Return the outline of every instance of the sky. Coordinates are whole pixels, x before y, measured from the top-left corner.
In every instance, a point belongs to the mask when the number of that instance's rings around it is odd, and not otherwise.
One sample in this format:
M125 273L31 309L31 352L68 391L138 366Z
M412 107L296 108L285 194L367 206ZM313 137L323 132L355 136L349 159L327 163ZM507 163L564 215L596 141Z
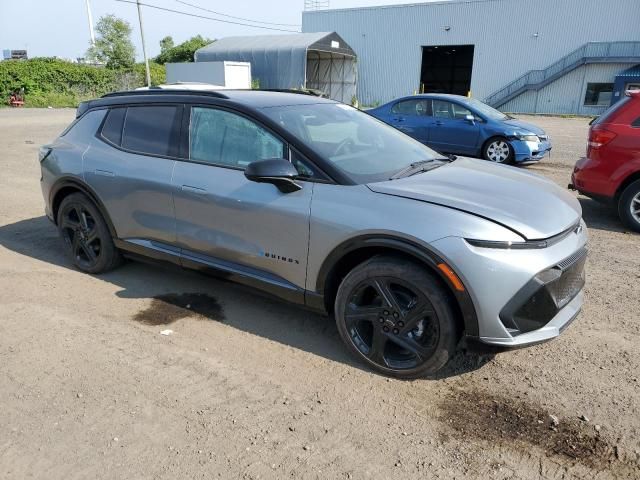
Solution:
M29 57L50 56L73 59L83 57L89 45L89 33L86 0L0 0L0 49L27 49ZM276 34L280 32L224 23L184 16L143 6L142 11L144 31L148 56L152 57L160 53L159 40L170 34L177 44L197 34L213 39L237 35ZM299 30L304 0L182 0L188 3L229 15L267 22L295 25L299 26L272 26L276 28ZM102 15L113 14L128 21L133 29L132 35L138 60L142 59L142 52L136 5L129 3L123 3L116 0L90 0L94 26ZM232 18L218 16L186 5L177 0L140 0L150 5L233 21L243 22ZM330 0L331 9L419 2L408 0Z

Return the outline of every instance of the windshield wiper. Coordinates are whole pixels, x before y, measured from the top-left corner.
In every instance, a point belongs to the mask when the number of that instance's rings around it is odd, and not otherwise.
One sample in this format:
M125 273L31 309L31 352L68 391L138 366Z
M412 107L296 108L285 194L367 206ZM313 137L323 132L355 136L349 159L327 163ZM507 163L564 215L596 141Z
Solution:
M427 165L437 161L448 162L452 159L445 157L440 158L436 158L415 162L410 164L397 172L388 179L392 180L400 178L406 176L410 176L419 173L426 172L440 165L434 165L427 167Z

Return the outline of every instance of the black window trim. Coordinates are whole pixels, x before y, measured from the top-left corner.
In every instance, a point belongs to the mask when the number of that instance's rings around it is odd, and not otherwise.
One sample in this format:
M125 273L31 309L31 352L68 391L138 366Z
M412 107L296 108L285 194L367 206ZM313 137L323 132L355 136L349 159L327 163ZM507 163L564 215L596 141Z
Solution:
M183 155L175 160L183 162L198 164L218 168L222 168L244 172L245 168L197 160L190 158L191 108L197 107L221 110L243 117L265 130L283 143L285 150L285 159L291 162L292 148L294 149L310 163L316 170L322 174L325 178L298 177L296 180L305 182L335 184L335 182L329 178L327 174L305 155L297 146L293 145L285 139L280 134L260 120L250 115L245 112L226 105L194 102L195 103L184 104L180 153Z
M107 138L103 136L102 131L110 110L117 108L124 108L128 109L130 107L169 106L177 107L180 111L183 119L184 117L185 104L172 102L154 102L152 103L129 103L117 104L91 109L91 111L106 109L107 111L95 135L101 141L121 151L132 154L172 160L182 160L179 156L181 152L181 140L183 133L183 123L181 123L178 135L178 140L179 144L178 149L178 156L163 155L146 152L142 152L125 148L112 142ZM124 135L124 124L126 121L126 112L123 121L123 133Z
M640 128L640 115L639 117L632 121L631 123L631 127L634 128Z
M345 173L327 162L315 150L299 140L283 128L276 124L258 108L254 108L232 100L209 97L200 97L196 94L183 95L179 98L165 94L170 98L160 100L156 98L145 97L115 98L103 98L91 101L88 109L82 113L78 120L92 111L122 107L149 105L183 105L183 120L180 138L182 148L188 141L188 137L184 133L189 124L188 112L191 105L198 105L213 108L225 108L247 116L266 128L271 132L275 132L277 137L285 139L285 143L294 147L308 159L310 163L326 176L329 180L313 180L317 183L324 183L336 185L355 185L359 184ZM104 118L95 135L97 139L119 150L136 154L111 143L100 135ZM188 146L179 150L179 157L157 157L180 161L191 162L187 157ZM291 136L291 140L286 139Z

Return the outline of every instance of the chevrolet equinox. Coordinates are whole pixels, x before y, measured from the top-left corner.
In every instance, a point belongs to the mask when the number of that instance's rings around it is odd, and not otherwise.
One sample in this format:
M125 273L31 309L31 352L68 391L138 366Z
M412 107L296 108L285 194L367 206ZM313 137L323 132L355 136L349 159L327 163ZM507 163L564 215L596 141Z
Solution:
M48 217L55 223L71 262L80 270L95 275L116 267L123 257L143 256L217 274L334 317L347 349L371 367L391 376L412 377L434 373L445 365L463 338L503 347L519 347L555 338L576 316L582 306L587 235L578 200L548 180L517 168L464 158L446 158L386 124L348 105L302 93L265 91L190 91L152 90L114 93L79 105L76 119L56 140L40 149L41 183Z

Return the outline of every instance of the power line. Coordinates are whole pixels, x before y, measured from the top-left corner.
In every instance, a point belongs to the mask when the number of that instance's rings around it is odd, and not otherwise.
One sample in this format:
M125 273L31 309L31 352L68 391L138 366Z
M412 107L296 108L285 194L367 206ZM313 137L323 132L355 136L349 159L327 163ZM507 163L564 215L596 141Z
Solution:
M182 0L174 0L177 2L194 8L221 16L238 20L242 20L255 23L270 25L299 27L299 24L293 24L279 23L260 21L250 19L241 17L234 16L211 10Z
M225 20L215 18L186 12L176 10L157 6L144 3L140 3L140 5L151 8L169 12L187 16L189 16L224 23L244 26L262 29L278 31L292 33L301 33L295 30L290 30L264 26L248 24L244 23ZM136 5L138 3L133 0L114 0L118 2L132 4Z

